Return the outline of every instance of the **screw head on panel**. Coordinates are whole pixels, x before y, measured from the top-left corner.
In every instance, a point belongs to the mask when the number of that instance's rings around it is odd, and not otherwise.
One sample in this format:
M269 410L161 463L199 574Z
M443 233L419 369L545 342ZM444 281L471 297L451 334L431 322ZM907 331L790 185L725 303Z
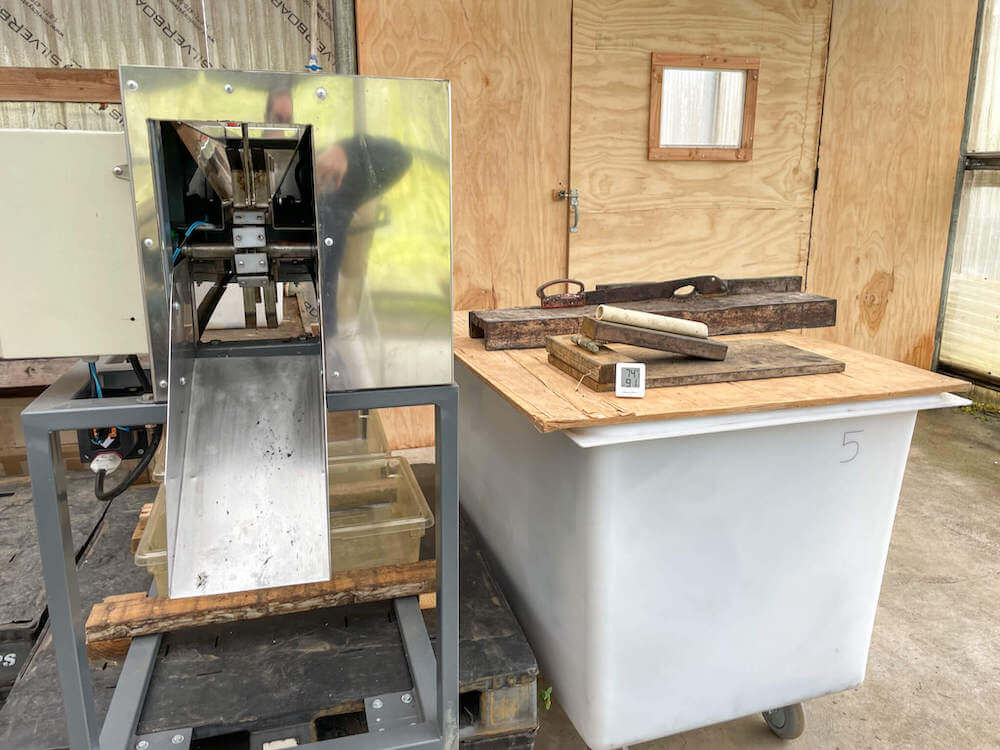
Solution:
M126 89L130 91L135 91L139 89L139 84L134 80L128 80L126 83Z
M326 237L324 240L324 245L328 247L329 247L333 246L334 242L332 237Z
M317 97L322 100L327 97L327 91L324 87L319 87L316 91Z
M142 243L145 248L149 249L153 247L154 243L152 239L153 238L146 237L148 238L144 238Z
M381 709L384 705L382 700L379 698L375 698L372 702L372 707L375 709Z
M114 176L119 177L123 175L124 171L122 165L117 165L113 167L112 172Z
M139 740L136 745L136 750L148 750L149 746L149 742L146 740Z
M159 386L164 389L168 387L168 381L165 379L161 379L159 382Z
M181 386L185 386L187 382L186 377L181 376L178 381Z
M233 93L233 87L231 84L227 83L223 86L225 93L229 94Z
M172 744L182 744L184 741L184 736L180 734L175 734L171 739Z
M412 695L408 693L404 693L401 697L401 699L402 703L406 704L410 704L412 701Z

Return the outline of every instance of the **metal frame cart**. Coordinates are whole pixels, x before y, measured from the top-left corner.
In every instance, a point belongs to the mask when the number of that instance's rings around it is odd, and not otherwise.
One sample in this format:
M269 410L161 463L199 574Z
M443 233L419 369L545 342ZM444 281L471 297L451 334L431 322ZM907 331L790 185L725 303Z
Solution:
M22 413L48 607L72 750L183 750L191 744L192 730L182 728L144 736L135 735L162 636L145 636L133 639L103 725L97 720L84 633L85 614L81 610L66 491L65 471L57 432L125 424L162 424L166 420L167 404L132 396L89 399L89 370L81 361L38 397ZM435 530L437 569L437 658L414 596L394 600L394 609L413 681L413 690L365 699L369 733L320 741L307 746L319 750L396 750L437 747L452 749L458 747L458 471L457 432L458 386L451 385L326 393L327 411L398 407L431 404L435 405L436 467L439 499ZM103 380L112 387L137 384L131 371L102 371Z

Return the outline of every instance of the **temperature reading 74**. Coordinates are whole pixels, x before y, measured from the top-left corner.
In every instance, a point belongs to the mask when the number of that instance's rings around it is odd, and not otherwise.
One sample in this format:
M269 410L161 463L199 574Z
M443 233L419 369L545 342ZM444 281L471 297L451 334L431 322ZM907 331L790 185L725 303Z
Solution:
M853 430L843 432L842 446L847 450L847 457L842 459L839 463L847 463L851 462L857 458L860 452L860 437L856 438L851 436L859 436L865 431L861 430Z

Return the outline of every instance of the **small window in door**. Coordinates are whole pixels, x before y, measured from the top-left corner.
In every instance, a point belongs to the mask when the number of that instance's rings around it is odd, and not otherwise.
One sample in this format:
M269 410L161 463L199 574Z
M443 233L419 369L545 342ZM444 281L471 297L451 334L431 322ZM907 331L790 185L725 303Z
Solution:
M759 58L684 54L652 53L648 159L653 160L722 160L749 161L752 156L754 120L760 63Z

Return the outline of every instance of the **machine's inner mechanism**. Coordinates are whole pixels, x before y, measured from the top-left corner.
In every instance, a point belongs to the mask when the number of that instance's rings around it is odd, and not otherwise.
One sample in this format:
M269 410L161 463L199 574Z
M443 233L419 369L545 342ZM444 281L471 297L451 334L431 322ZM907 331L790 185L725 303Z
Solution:
M174 243L172 264L189 258L194 282L212 282L212 286L198 303L197 330L203 333L228 284L238 284L242 291L246 328L257 327L257 304L264 305L267 328L278 327L276 283L291 281L316 283L316 225L311 130L310 126L254 124L243 122L160 121L152 123L154 139L158 140L162 159L159 166L165 194L164 211Z

